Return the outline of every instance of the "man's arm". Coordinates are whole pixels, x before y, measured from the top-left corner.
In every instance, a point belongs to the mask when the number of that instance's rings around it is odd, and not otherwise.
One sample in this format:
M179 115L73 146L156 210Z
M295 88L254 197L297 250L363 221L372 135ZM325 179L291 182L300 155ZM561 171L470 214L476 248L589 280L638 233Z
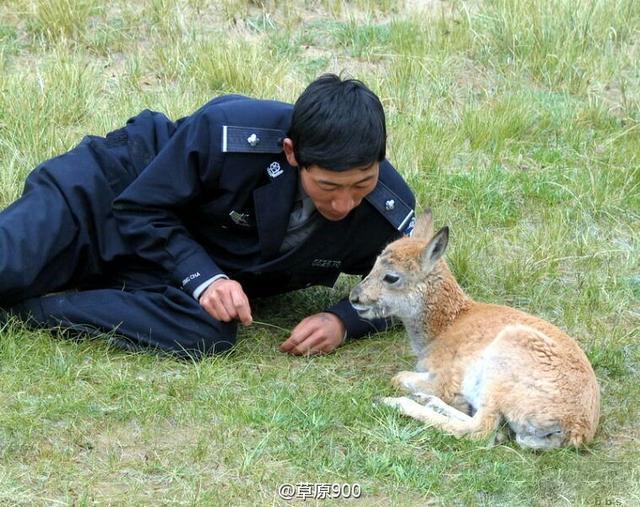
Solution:
M198 199L205 184L215 185L216 171L221 165L220 136L209 113L201 111L186 119L161 151L132 183L113 202L113 212L121 232L131 243L136 253L142 257L162 265L190 295L205 281L224 274L203 248L191 236L177 215L180 210Z
M392 327L394 323L391 318L385 319L380 318L368 320L361 318L353 308L347 296L335 304L325 310L325 311L338 317L343 322L346 332L345 339L359 338L365 336L379 332L386 331Z
M300 355L309 355L321 353L329 353L342 344L349 338L357 338L389 329L392 325L392 319L379 319L367 320L360 318L346 297L331 306L324 311L305 318L295 327L286 341L281 344L280 351ZM371 254L349 268L349 272L353 274L361 274L369 272L375 260L375 255ZM395 239L401 235L395 232L390 239Z

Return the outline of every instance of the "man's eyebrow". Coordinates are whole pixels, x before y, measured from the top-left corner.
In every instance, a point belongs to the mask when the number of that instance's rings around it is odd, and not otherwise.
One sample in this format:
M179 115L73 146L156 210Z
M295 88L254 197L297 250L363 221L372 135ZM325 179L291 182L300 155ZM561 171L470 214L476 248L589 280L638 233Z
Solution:
M334 182L333 181L320 179L316 183L327 185L338 187L343 186L342 184ZM376 177L376 175L372 174L354 183L354 185L357 185L368 181Z

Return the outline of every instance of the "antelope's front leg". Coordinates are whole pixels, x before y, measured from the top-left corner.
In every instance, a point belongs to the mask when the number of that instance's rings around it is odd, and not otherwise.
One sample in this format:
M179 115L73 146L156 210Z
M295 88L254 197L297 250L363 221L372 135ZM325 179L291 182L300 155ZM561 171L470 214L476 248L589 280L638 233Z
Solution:
M485 439L496 427L499 420L499 413L495 412L486 414L479 418L472 418L448 405L438 398L433 396L426 396L423 405L406 397L387 397L380 399L382 403L400 410L403 414L456 436L468 436L475 439Z
M412 418L420 421L429 425L442 425L447 423L449 419L446 415L438 411L434 411L430 403L434 396L423 396L426 406L407 397L384 397L379 400L386 405L397 409L403 414Z
M423 407L415 401L407 397L383 397L378 400L388 406L398 409L403 414L416 419L420 419Z
M393 377L391 382L393 386L399 389L412 394L438 395L435 383L433 381L433 375L427 372L401 371Z

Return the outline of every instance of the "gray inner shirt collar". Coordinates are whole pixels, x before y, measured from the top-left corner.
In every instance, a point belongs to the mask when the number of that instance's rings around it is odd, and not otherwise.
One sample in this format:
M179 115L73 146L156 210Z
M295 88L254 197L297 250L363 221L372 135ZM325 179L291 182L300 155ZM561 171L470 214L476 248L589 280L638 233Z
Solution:
M288 229L299 227L309 220L316 210L315 206L311 198L306 193L302 185L301 179L298 177L298 188L296 196L296 203L289 219Z

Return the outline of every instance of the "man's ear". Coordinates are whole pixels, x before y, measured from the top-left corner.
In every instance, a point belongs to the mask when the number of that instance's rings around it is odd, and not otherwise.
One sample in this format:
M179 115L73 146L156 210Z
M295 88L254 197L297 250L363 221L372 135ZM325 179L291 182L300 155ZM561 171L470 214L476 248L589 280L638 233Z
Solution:
M284 138L283 143L283 149L288 163L293 167L299 167L294 153L294 146L293 141L289 138Z

